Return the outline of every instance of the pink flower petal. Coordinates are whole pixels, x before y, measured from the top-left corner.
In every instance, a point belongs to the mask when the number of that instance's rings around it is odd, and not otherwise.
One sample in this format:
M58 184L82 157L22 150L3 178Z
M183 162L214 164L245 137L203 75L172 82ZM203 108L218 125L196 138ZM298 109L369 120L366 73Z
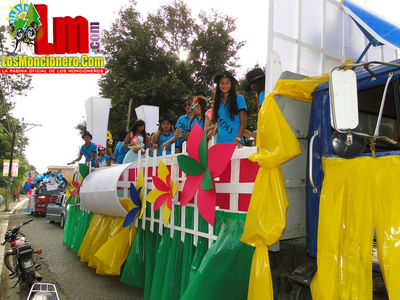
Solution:
M184 186L182 191L180 205L183 206L185 205L192 200L196 192L199 188L201 184L204 174L197 176L192 176L188 175Z
M217 144L213 146L208 150L208 162L207 167L209 170L212 178L215 178L221 175L229 163L230 161L236 146L235 144Z
M201 215L207 222L213 226L214 226L215 213L216 205L216 196L215 187L214 189L205 191L200 187L198 194L197 200L197 204L199 211Z
M161 195L155 200L154 205L154 211L158 210L162 205L169 196L170 198L170 194L169 193L165 193Z
M200 142L204 134L204 132L198 124L195 124L189 135L187 143L187 151L189 155L190 156L195 159L200 163L198 150Z
M153 183L155 186L155 188L163 192L168 192L169 190L168 186L159 178L155 176L153 176L152 179L153 179Z

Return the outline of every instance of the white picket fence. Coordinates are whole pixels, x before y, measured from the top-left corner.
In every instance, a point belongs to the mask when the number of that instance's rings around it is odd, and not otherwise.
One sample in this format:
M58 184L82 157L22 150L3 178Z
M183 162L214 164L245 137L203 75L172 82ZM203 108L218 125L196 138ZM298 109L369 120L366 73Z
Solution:
M146 205L151 205L151 211L149 216L145 211L143 217L142 228L145 229L148 223L150 231L154 233L154 224L158 222L158 233L163 236L164 227L170 228L171 238L175 231L180 231L182 243L185 239L185 234L193 235L193 243L197 247L198 238L201 237L208 239L209 246L217 237L214 233L214 227L209 224L207 232L201 232L199 229L199 218L201 218L197 206L197 192L194 198L194 203L188 203L186 206L193 207L194 214L193 217L193 229L186 228L186 207L181 206L181 216L180 225L175 224L174 211L174 207L180 205L178 199L179 192L182 191L186 178L186 174L179 175L179 168L177 160L178 155L187 154L186 149L186 143L184 143L182 153L175 153L175 146L173 143L170 155L166 155L165 150L162 156L157 156L156 150L152 158L149 154L149 148L143 157L139 155L138 159L132 167L124 171L122 180L118 182L118 187L124 189L123 198L129 199L129 187L131 182L129 180L129 170L135 169L135 174L138 175L141 168L144 176L144 198L147 196L148 192L155 188L151 177L157 175L157 167L160 160L167 166L171 166L171 180L175 182L178 186L178 190L172 202L172 209L168 226L164 224L161 211L158 218L155 218L155 214L153 208L154 204L150 203L146 203ZM240 160L248 158L250 154L256 152L257 147L243 147L235 150L231 160L231 174L229 183L218 183L219 178L215 179L216 193L230 193L230 209L225 211L237 213L246 213L239 211L239 194L251 194L254 186L254 182L248 183L239 183L240 167ZM152 167L150 175L149 167ZM138 226L138 220L136 220L136 226Z

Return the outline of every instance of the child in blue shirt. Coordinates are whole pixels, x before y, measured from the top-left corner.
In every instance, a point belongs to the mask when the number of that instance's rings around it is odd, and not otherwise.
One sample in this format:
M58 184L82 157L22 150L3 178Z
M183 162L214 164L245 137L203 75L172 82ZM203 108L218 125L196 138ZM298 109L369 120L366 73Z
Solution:
M96 157L97 147L92 141L91 143L92 137L91 133L87 131L83 133L82 138L85 142L81 147L79 155L76 159L69 163L67 164L69 165L73 164L78 161L83 157L81 156L85 156L86 162L91 162L91 166L94 167L96 166Z
M111 164L111 158L110 156L106 154L106 148L102 146L100 146L98 150L98 153L96 159L96 167L103 167L110 166Z
M193 101L191 108L194 114L192 118L189 123L189 127L188 131L191 131L194 125L194 124L198 124L204 131L205 119L206 109L207 103L206 99L202 96L196 96Z
M242 138L246 125L246 113L247 107L243 96L236 93L236 87L237 81L230 72L224 71L215 76L214 81L217 84L216 89L212 118L213 124L217 123L218 133L216 143L234 143L240 146L243 142Z
M171 154L171 144L175 143L178 138L178 132L174 133L172 129L172 123L169 117L165 117L160 119L159 124L159 129L157 132L154 140L153 149L157 149L157 156L162 156L162 152L165 148L167 155Z

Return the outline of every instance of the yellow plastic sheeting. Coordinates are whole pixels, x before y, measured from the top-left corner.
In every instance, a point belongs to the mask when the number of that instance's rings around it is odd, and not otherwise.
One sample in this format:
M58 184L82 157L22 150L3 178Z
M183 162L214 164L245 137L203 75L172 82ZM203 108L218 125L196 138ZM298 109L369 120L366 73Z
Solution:
M112 237L96 252L95 257L97 260L106 266L111 274L120 275L121 266L125 261L129 253L129 251L136 233L136 227L132 226L130 231L128 227L121 228L123 229Z
M111 238L117 235L122 230L124 218L122 217L107 216L99 214L93 214L91 222L89 228L87 232L80 248L77 255L81 257L81 261L88 262L89 267L96 268L96 273L104 275L120 275L120 270L115 266L109 266L101 261L95 257L96 252Z
M374 227L376 232L378 249L378 256L389 299L400 299L400 287L399 283L400 273L400 187L398 183L400 176L400 156L389 156L380 158L362 157L352 159L328 158L323 159L323 166L325 175L321 193L318 235L318 251L317 258L318 270L311 286L313 298L317 300L325 299L329 300L338 299L365 300L372 299L372 248Z
M276 242L280 237L285 224L288 202L280 168L280 165L301 153L300 146L294 134L281 113L273 97L276 93L270 93L267 96L259 112L257 130L257 140L258 152L251 155L249 159L254 162L257 162L260 166L256 179L249 207L244 230L241 241L256 248L252 263L249 285L248 299L273 299L273 293L267 246Z
M319 76L311 77L300 80L282 79L278 80L275 87L275 92L283 96L301 101L308 102L312 102L312 97L311 95L317 86L324 82L328 81L330 75L326 74Z

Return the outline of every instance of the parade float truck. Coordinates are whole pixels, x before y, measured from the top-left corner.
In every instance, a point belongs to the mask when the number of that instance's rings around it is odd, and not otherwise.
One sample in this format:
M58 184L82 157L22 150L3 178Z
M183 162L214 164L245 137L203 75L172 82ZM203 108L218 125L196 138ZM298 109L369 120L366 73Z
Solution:
M144 299L312 299L337 299L370 299L388 294L391 299L396 299L400 292L396 279L399 268L397 262L400 220L397 216L400 209L397 197L400 188L396 181L400 176L399 144L400 96L400 60L389 63L370 63L336 67L328 77L308 78L289 72L283 72L274 92L267 95L259 114L257 133L257 147L246 147L235 149L235 145L207 143L204 133L197 125L192 131L182 153L176 153L150 156L148 152L133 163L101 168L91 172L83 164L68 194L71 200L64 232L64 242L99 274L121 276L121 282L144 289ZM375 235L379 265L385 283L374 280L372 256Z

